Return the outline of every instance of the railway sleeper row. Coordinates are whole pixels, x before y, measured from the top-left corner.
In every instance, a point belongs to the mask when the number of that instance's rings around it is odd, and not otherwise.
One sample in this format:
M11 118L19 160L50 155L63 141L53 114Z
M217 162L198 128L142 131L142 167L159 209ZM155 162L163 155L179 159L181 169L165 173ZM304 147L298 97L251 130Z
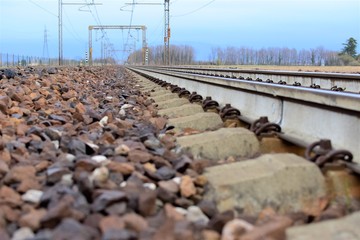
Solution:
M175 86L153 77L143 74L136 73L141 92L148 93L158 109L158 114L169 119L163 134L171 134L176 136L178 147L176 151L182 151L190 154L196 159L205 159L209 162L204 174L208 182L208 188L205 194L205 199L215 201L219 210L225 212L234 209L246 216L252 216L263 213L264 209L271 209L280 214L293 213L303 213L314 218L301 221L300 214L298 221L304 223L311 222L315 219L335 219L308 225L297 226L296 222L285 218L279 219L260 233L271 236L276 239L285 231L286 239L323 239L360 237L360 231L355 223L360 220L359 204L360 196L360 181L358 167L355 163L351 169L347 168L351 159L351 153L345 151L338 153L337 157L343 160L329 162L319 159L319 151L332 152L331 142L327 140L312 144L309 148L295 145L280 138L281 127L269 122L265 116L250 124L245 121L247 117L241 116L240 110L232 108L229 104L221 108L217 102L208 97L204 98L195 92L191 93L185 89ZM247 228L243 220L233 222L234 229L255 234L260 231L253 232ZM346 217L336 219L340 210L351 214ZM321 147L316 153L312 153L316 145ZM256 237L248 239L261 239Z

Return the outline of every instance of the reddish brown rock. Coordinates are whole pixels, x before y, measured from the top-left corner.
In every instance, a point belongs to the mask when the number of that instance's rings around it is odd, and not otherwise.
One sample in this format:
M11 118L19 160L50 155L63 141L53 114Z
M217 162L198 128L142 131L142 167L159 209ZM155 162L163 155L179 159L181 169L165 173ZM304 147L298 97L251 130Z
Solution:
M40 228L41 224L40 223L41 219L46 215L46 210L44 209L40 209L38 210L34 210L21 216L19 220L19 225L22 227L28 227L32 229L32 230L36 230Z
M158 117L156 118L151 118L150 121L158 130L160 130L164 128L167 122L167 119L162 117Z
M36 170L35 167L28 165L21 165L13 167L5 177L4 181L7 183L11 184L12 183L17 183L28 180L35 179Z
M114 162L115 161L111 162L107 165L107 168L111 171L117 172L122 174L126 176L127 176L131 174L135 171L135 166L134 168L133 164L130 163Z
M123 219L117 216L109 216L101 219L99 223L99 227L102 233L106 233L107 231L114 230L120 230L125 228L125 223Z
M49 209L46 214L41 220L41 225L47 228L54 228L62 219L67 217L71 217L73 214L72 206L74 202L74 200L70 195L66 195L68 196L63 197L60 202L59 202L54 206Z
M124 215L122 218L125 224L125 226L126 228L134 231L139 233L140 232L146 230L148 227L148 223L144 218L137 214L133 213L131 213Z
M184 214L181 213L175 209L175 207L171 206L173 205L166 203L168 204L165 204L164 208L166 217L170 219L172 219L176 221L184 220L185 218Z
M146 190L142 192L141 192L139 196L139 203L138 201L139 210L140 214L144 216L150 216L154 214L156 210L156 201L157 195L155 191L150 190Z
M188 197L192 196L196 194L196 189L192 179L188 176L186 175L181 178L180 187L180 192L183 197Z
M4 185L0 188L0 203L7 204L12 207L16 207L22 204L21 196L15 191L11 188Z
M75 107L76 111L81 114L85 114L86 110L85 106L81 103L77 103Z
M1 160L0 161L0 178L1 178L6 175L9 171L9 168L5 161Z
M202 239L205 240L220 240L221 238L220 234L218 232L210 230L203 230L202 233Z
M132 162L136 163L140 162L141 163L145 163L149 161L151 159L152 155L146 151L138 150L131 150L128 154L128 159Z
M11 105L11 101L9 97L7 96L0 96L0 110L3 114L7 115L8 114L8 110Z
M4 149L0 151L0 159L6 163L8 165L10 164L11 160L11 155L8 149Z
M167 180L169 181L159 181L158 183L159 187L161 187L167 191L174 193L180 192L179 191L180 187L179 186L176 182L172 180Z
M17 222L21 214L19 210L15 208L13 208L8 205L2 205L0 208L0 213L1 211L3 215L6 220L10 222Z
M68 99L74 98L78 96L78 93L76 91L72 90L71 90L67 92L63 94L62 93L62 98L65 100L70 100Z
M24 181L21 182L16 189L19 193L23 193L31 189L33 189L40 190L42 187L40 183L35 179L33 179L29 178L28 180Z

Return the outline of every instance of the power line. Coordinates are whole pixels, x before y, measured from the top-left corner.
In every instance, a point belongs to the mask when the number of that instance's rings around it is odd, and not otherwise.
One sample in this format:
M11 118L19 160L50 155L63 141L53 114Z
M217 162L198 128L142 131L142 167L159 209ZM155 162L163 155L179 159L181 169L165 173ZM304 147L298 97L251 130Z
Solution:
M189 15L201 10L211 4L217 0L213 0L209 2L198 8L186 13L178 15L170 16L173 17L181 17Z
M106 31L101 27L103 26L102 24L97 10L96 5L90 4L85 0L85 2L87 5L89 10L93 17L95 21L100 27L101 33L102 31L102 37L100 38L104 38L107 44L110 48L110 50L111 56L116 58L117 60L118 58L118 56L114 48L113 43L112 45ZM91 10L90 5L94 6L95 13Z
M131 27L132 25L133 17L135 6L135 0L133 0L132 5L131 13L130 17L130 21L129 26ZM128 32L126 42L124 45L124 53L126 50L125 48L129 45L128 42L129 44L130 33L131 29L129 27Z
M31 0L28 0L28 1L39 8L48 13L56 17L57 17L59 16L55 14L47 9L36 3Z
M75 30L72 23L65 10L63 10L64 13L67 20L70 25L71 31L70 30L64 23L64 25L65 29L78 41L82 43L87 42L83 40Z

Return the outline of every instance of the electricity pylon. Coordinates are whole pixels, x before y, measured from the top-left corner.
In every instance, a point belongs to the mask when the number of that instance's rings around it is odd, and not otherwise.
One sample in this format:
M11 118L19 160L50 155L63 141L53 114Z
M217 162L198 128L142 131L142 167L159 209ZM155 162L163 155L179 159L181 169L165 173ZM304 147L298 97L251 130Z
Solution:
M48 38L46 26L45 26L44 30L44 34L43 49L43 59L48 58L49 58L48 42Z

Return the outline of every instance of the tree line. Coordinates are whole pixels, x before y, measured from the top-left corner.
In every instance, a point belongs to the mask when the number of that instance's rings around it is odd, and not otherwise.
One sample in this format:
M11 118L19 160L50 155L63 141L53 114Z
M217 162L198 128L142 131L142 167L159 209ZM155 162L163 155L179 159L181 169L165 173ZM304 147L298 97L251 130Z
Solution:
M170 61L171 65L187 65L196 63L218 65L302 65L325 66L334 66L349 65L360 66L360 53L358 56L356 50L357 46L357 42L355 38L350 38L343 44L344 46L341 52L328 50L321 46L316 48L298 50L294 48L289 48L285 47L281 48L272 47L266 48L256 49L245 47L236 47L232 46L228 47L216 47L212 48L207 61L197 62L195 60L195 51L193 47L186 45L179 46L175 45L170 46ZM149 47L149 53L148 57L150 65L161 65L164 61L164 47L162 46ZM141 64L144 54L142 50L139 50L132 53L128 59L128 63L133 64Z
M336 51L328 50L321 46L313 49L305 50L307 49L298 50L294 48L266 48L256 49L244 47L236 48L238 47L212 48L208 61L212 64L221 65L291 65L336 66L347 65L360 66L360 53L358 56L356 51L357 45L357 40L351 37L343 43L344 47L340 53Z
M308 50L298 50L294 48L266 48L256 49L244 47L230 47L222 48L218 47L212 49L208 59L210 63L218 65L340 65L341 63L338 57L338 52L327 50L322 47Z
M170 63L173 65L187 65L195 63L195 51L193 47L188 45L171 45L169 49L170 53ZM164 46L160 46L148 47L148 60L150 65L162 65L164 61ZM129 55L127 62L129 64L141 64L143 59L144 54L143 50L138 50Z

